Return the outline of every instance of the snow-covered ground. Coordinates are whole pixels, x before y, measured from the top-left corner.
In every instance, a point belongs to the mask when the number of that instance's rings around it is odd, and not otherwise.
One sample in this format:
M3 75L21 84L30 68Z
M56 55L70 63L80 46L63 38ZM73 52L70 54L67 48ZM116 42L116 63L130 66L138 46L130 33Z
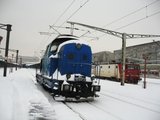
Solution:
M120 86L121 83L104 80L100 81L102 88L101 92L99 93L100 97L94 99L94 101L72 102L59 102L55 101L49 93L44 90L36 83L35 78L35 70L31 69L18 69L18 71L13 70L13 73L8 73L7 77L3 77L3 72L0 68L0 120L60 120L118 120L160 120L160 93L159 95L160 87L160 79L151 79L147 78L147 88L143 90L143 79L138 85L126 84L124 86Z

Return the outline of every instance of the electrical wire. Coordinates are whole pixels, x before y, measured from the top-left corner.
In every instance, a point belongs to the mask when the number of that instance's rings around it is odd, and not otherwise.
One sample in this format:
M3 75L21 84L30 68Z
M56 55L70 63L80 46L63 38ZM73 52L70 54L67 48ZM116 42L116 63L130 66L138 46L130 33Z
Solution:
M121 20L125 18L138 12L149 7L150 6L160 1L160 0L157 0L147 5L136 10L126 15L119 18L115 20L114 20L103 27L106 27Z
M70 8L76 0L73 0L69 5L60 16L59 16L55 22L52 26L54 26L60 19Z
M117 22L120 20L121 20L127 17L140 11L144 9L145 7L146 11L148 7L156 3L157 2L159 2L160 0L157 0L147 5L132 12L126 15L115 20L104 26L105 27ZM127 27L138 22L148 18L160 13L160 11L154 13L149 15L147 15L147 10L146 12L146 16L137 20L130 23L126 25L120 27L114 30L119 30L123 28ZM107 34L102 34L104 35L99 36L99 38L104 36Z
M59 28L55 29L52 27L53 26L59 21L59 20L66 12L73 4L76 0L73 0L71 3L64 11L57 19L53 25L51 26L50 26L49 30L47 31L50 32L51 28L55 30L57 32ZM68 19L67 17L67 20L60 25L59 27L63 27L61 26L65 23L77 13L88 1L89 3L89 0L88 0L83 4L73 13L71 15ZM48 36L48 37L45 43L48 41L51 36ZM60 34L59 31L58 34Z
M76 11L71 14L69 18L65 19L67 20L63 22L60 26L60 27L64 25L64 23L65 23L77 13L88 1L89 3L89 0L86 1L86 2L79 7Z
M128 24L120 27L114 30L116 31L129 26L141 21L145 19L149 19L148 18L158 14L160 13L160 11L156 12L145 17L139 19ZM107 34L102 34L104 35L99 36L99 38L103 37Z
M56 20L52 26L54 26L61 18L70 8L76 0L73 0L69 5L63 12ZM47 39L45 38L47 37L43 38L47 40L45 42L45 45L48 40L49 40L50 36L48 36ZM50 26L48 32L47 32L48 34L51 30L52 29L50 28L55 29ZM56 32L59 34L60 34L57 30ZM39 45L38 50L40 46L41 45Z
M119 30L123 28L127 27L136 23L143 20L158 14L160 13L160 11L156 12L147 16L132 22L128 24L123 26L116 29L114 30Z

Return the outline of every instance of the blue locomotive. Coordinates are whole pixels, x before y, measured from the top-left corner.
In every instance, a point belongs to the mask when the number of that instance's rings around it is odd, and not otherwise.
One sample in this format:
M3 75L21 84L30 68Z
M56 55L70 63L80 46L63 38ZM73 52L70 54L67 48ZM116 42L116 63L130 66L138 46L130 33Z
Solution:
M36 78L38 82L46 88L50 90L54 96L62 96L68 98L74 98L78 99L82 97L86 98L89 97L93 97L97 96L96 92L100 91L100 86L98 81L91 75L92 63L92 54L91 47L85 43L81 41L78 37L70 35L60 35L50 43L47 47L44 55L41 61L40 69L40 73L36 75Z

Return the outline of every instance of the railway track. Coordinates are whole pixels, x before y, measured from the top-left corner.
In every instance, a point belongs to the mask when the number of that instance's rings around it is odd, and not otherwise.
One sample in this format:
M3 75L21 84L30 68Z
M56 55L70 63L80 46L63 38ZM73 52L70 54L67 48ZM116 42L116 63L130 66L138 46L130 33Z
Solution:
M96 105L97 104L90 103L92 102L88 102L88 103L96 108L101 110L107 114L113 117L117 120L124 120L118 116L114 114L109 111L103 110L105 109L101 107Z
M112 118L111 120L123 120L123 119L116 115L112 113L108 110L106 110L101 106L96 105L92 99L87 100L81 99L83 100L74 101L76 100L71 101L73 100L65 100L67 101L63 100L65 101L61 100L58 100L58 101L54 99L50 99L52 98L52 95L48 93L47 92L47 97L50 103L57 102L57 103L61 103L71 110L73 112L78 115L81 120L89 120L91 119L87 119L84 114L80 112L82 111L78 111L72 106L75 106L75 104L79 105L83 103L84 105L85 103L85 106L91 107L92 105L92 109L93 107L95 111L100 111L106 114Z
M75 110L69 105L64 101L62 103L65 105L71 110L75 113L78 114L79 117L83 120L88 120L79 112L78 112Z
M159 103L155 103L150 101L138 98L130 96L129 96L122 94L111 91L105 90L105 93L107 93L115 95L126 98L131 99L137 101L143 102L144 103L153 105L158 106L160 107L160 104Z
M134 102L129 101L121 98L116 97L113 95L112 95L105 93L99 93L102 95L109 98L122 102L128 104L141 108L152 112L160 114L160 111L152 109L148 107L138 104L137 104Z
M70 109L74 112L78 114L82 119L83 120L87 120L87 118L85 118L82 114L82 113L76 111L72 106L74 104L79 104L83 103L87 106L91 106L90 107L92 106L92 109L93 107L96 112L97 110L100 111L104 112L105 114L109 114L107 115L113 118L110 120L123 120L123 119L116 115L112 113L108 110L106 110L101 106L95 105L97 104L92 101L85 100L87 101L82 100L84 101L78 101L80 102L74 101L67 102L63 101L62 103L63 103Z

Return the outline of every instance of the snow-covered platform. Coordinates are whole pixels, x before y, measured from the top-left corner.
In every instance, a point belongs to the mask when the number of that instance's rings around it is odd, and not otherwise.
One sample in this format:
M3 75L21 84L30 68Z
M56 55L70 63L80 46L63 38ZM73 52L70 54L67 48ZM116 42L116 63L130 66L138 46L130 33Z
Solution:
M18 71L13 71L13 73L8 73L7 77L2 77L2 71L0 68L0 120L41 120L39 119L47 120L98 120L96 119L103 120L160 120L160 93L159 95L160 87L160 79L151 79L147 78L147 88L143 90L143 78L138 85L126 84L124 86L120 86L120 83L105 80L101 80L100 83L102 87L101 92L98 94L101 96L93 100L95 101L71 102L59 102L55 101L49 93L45 91L39 86L35 80L35 70L31 69L18 69Z

